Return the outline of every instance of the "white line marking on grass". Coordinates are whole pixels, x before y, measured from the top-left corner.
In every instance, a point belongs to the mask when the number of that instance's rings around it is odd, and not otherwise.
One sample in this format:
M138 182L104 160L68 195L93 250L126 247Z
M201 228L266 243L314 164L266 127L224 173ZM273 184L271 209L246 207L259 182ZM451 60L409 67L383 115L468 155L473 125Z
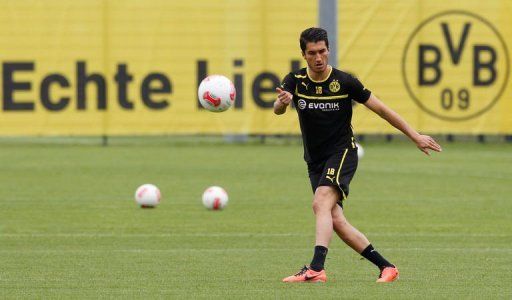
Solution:
M196 252L206 253L231 252L259 252L263 251L272 252L307 252L311 250L310 248L215 248L211 249L191 248L181 248L177 249L22 249L0 250L0 253L30 253L28 254L34 253L38 254L43 253L49 254L74 253L78 254L91 253L91 254L96 253L114 252L121 253L173 253ZM412 248L381 248L386 251L403 251L426 252L460 252L483 253L495 252L502 253L512 253L512 248L470 248L466 247L456 248L436 248L414 247ZM336 249L336 251L342 251L351 252L352 250L348 248Z
M512 253L512 248L470 248L466 247L458 248L430 248L420 247L417 247L413 248L382 248L388 251L407 251L430 252L480 252L484 253L489 252L497 252Z
M366 235L373 236L384 236L384 237L388 236L395 237L393 236L400 237L512 237L512 234L490 233L458 233L454 232L434 233L392 233L394 232L386 233L371 233L371 232Z
M139 237L143 238L168 237L170 238L175 237L311 237L315 234L301 233L153 233L71 233L0 233L0 238L53 238L57 237L68 238L102 238L106 237L125 238L135 238ZM459 237L463 238L474 237L500 237L504 238L508 237L512 237L512 234L486 233L400 233L395 233L391 232L387 233L372 233L370 232L366 235L377 237L381 236L386 237Z
M162 233L158 234L148 233L7 233L3 234L0 234L0 238L4 237L8 238L10 237L15 238L22 237L49 237L78 238L87 238L118 237L122 238L141 237L280 237L303 236L311 236L310 234L288 233Z
M71 253L81 254L90 253L103 253L107 252L112 253L112 252L123 253L173 253L196 252L210 252L214 253L221 252L248 252L271 251L280 251L284 252L297 251L310 251L310 248L293 248L295 249L287 248L232 248L218 249L220 248L212 249L188 248L182 248L178 249L38 249L0 250L0 253L44 253L48 254Z

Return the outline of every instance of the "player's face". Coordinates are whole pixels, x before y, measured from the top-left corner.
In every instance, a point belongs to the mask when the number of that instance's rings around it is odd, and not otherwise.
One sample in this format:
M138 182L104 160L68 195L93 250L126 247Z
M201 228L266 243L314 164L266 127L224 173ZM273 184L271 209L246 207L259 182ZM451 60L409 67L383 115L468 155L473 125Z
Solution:
M307 62L308 66L310 70L316 73L321 73L325 71L327 67L328 63L329 51L324 41L320 41L315 43L313 42L309 42L306 44L306 48L303 54L303 56Z

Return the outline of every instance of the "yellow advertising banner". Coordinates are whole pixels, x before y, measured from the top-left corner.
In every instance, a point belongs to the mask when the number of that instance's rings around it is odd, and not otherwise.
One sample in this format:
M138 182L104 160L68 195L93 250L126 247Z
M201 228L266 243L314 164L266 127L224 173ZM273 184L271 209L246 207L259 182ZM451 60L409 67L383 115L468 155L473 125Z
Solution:
M512 1L497 0L485 1L420 0L412 1L390 0L385 1L364 0L360 1L340 1L339 18L339 31L340 67L358 75L362 82L380 98L420 131L433 133L496 134L512 134L512 92L510 80L510 53L509 47L512 43L512 28L509 16L512 12ZM357 107L354 113L353 124L356 132L396 132L364 107Z
M279 117L273 114L274 88L289 71L305 66L300 53L298 38L301 31L317 24L318 1L220 0L165 1L113 0L40 1L34 0L0 1L0 54L1 68L0 135L104 135L159 134L299 134L298 118L293 111ZM512 133L512 94L509 77L510 60L508 47L512 42L512 27L508 18L512 11L511 1L456 1L362 0L358 1L339 1L338 30L339 68L357 75L366 86L419 130L434 133ZM197 98L197 86L204 76L221 73L233 81L237 90L235 105L227 112L211 113L200 108ZM359 104L355 109L353 123L356 133L391 133L395 130Z

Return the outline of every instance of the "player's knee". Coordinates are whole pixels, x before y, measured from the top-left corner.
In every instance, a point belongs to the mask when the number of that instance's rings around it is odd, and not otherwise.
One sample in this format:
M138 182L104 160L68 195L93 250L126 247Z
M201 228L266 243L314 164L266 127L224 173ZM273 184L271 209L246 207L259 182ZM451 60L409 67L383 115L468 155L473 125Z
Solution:
M317 188L313 201L313 205L312 206L315 213L317 212L326 210L327 211L331 211L333 206L336 202L336 194L332 187L324 186L322 186Z
M316 213L327 210L328 208L321 200L315 197L312 204L312 208L315 213Z
M321 199L336 200L338 195L334 187L330 186L321 186L316 189L314 197L316 201L316 199Z

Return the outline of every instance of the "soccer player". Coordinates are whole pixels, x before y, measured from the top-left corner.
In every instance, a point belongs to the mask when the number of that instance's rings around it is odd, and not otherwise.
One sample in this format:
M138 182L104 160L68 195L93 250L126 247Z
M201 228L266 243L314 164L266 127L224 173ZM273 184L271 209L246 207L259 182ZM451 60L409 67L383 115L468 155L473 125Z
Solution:
M307 67L288 74L284 79L280 88L276 88L278 95L273 107L276 115L284 114L289 104L293 101L298 114L304 147L304 158L307 164L309 177L314 194L313 206L316 222L316 243L312 260L309 266L305 266L296 274L283 279L284 282L325 282L327 278L324 268L325 261L333 231L350 247L379 268L380 272L377 282L391 282L399 278L398 268L376 251L365 235L349 223L343 213L343 204L349 193L349 185L358 165L357 149L351 126L352 109L351 100L361 103L409 137L421 151L428 155L430 150L441 152L441 146L430 136L419 134L401 117L382 102L372 93L362 85L358 79L329 65L329 44L326 30L319 28L309 28L302 32L300 38L300 45L303 57L307 63Z

